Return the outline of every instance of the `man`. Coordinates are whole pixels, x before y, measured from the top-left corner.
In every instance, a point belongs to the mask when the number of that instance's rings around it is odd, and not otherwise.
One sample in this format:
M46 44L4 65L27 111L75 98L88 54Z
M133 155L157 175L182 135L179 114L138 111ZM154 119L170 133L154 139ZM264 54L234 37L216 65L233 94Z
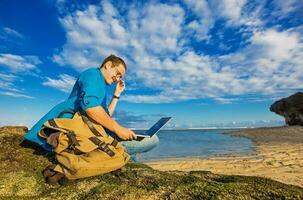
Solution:
M50 119L59 117L66 118L71 118L73 114L67 113L62 113L63 111L70 110L77 111L82 110L92 119L106 128L113 137L117 136L122 140L132 140L137 138L134 132L118 124L115 120L111 118L121 94L125 88L124 82L122 79L126 72L127 68L125 62L121 58L114 55L109 55L103 62L99 68L91 68L81 73L75 84L69 97L67 100L57 105L53 108L35 124L29 132L24 135L24 138L36 143L45 149L45 150L52 151L52 147L46 143L46 140L37 135L44 123ZM158 142L158 138L156 136L150 139L145 139L141 142L135 141L122 143L127 149L129 154L133 154L145 152L155 147ZM108 107L106 104L106 85L110 85L114 83L117 83L114 94ZM114 136L110 133L116 134Z

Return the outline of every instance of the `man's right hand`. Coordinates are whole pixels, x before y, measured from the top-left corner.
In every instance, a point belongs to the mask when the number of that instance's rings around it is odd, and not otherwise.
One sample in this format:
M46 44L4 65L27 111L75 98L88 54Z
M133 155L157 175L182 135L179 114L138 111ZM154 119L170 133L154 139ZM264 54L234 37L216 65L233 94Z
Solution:
M137 138L136 134L131 130L121 126L117 129L119 130L116 130L116 135L123 140L132 140Z

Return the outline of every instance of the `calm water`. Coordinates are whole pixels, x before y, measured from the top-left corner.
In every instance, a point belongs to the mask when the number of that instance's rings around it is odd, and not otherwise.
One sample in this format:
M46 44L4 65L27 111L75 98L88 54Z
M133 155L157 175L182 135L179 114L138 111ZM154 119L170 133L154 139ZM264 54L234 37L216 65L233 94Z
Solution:
M157 133L160 140L159 145L149 152L137 155L137 160L142 161L163 159L172 158L195 157L205 157L228 154L245 154L250 153L254 151L254 143L250 140L246 138L225 135L222 133L228 132L235 131L233 130L163 130Z

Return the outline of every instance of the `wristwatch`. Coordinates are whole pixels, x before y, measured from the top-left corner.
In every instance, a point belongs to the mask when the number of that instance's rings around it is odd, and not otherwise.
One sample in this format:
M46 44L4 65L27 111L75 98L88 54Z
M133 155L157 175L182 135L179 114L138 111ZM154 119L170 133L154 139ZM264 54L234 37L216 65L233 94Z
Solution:
M121 97L114 95L113 94L113 98L119 99Z

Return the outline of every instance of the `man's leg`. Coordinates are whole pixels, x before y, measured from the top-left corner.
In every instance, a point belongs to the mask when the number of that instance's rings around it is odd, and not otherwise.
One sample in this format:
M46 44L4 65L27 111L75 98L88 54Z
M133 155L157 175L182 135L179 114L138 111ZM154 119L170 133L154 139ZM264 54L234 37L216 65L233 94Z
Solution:
M126 149L129 154L135 154L147 152L151 150L158 144L159 140L160 139L156 136L158 135L154 135L153 137L149 138L144 138L143 140L139 141L134 140L132 141L122 141L120 142Z
M150 138L144 138L143 140L139 141L134 140L130 141L123 141L119 138L111 131L105 128L105 131L111 136L117 140L125 147L128 154L130 154L133 160L137 160L135 158L136 154L141 153L147 152L151 150L155 147L156 147L159 142L159 139L157 135L155 135Z

